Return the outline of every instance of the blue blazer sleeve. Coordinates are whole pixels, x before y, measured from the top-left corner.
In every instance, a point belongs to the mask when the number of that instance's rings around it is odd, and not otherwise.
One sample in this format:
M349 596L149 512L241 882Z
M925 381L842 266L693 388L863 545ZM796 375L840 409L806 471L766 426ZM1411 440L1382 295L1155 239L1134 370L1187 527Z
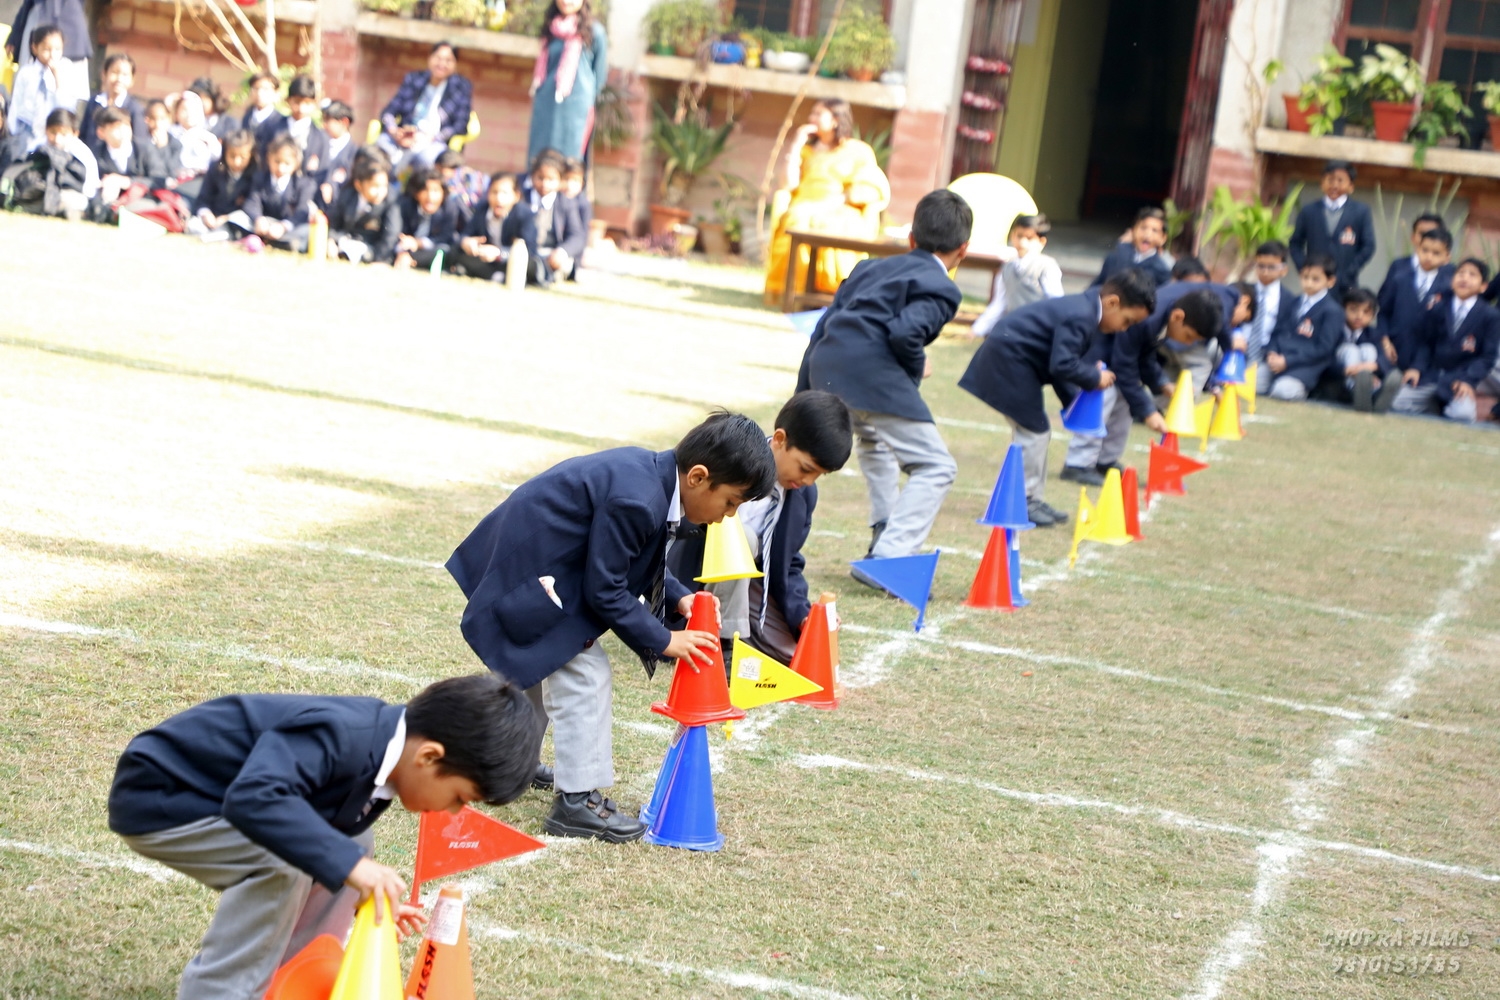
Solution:
M1052 341L1049 365L1049 373L1053 381L1070 383L1083 389L1090 390L1097 388L1100 380L1100 372L1096 364L1089 362L1088 357L1096 331L1092 325L1074 318L1070 318L1057 327Z
M1318 203L1315 201L1305 206L1297 214L1293 233L1288 243L1295 269L1299 272L1304 263L1308 253L1308 242L1309 212L1316 209Z
M770 584L771 597L777 600L783 615L794 636L800 639L801 629L810 611L811 604L808 594L808 585L804 575L806 561L802 551L811 530L812 518L818 498L816 486L807 486L787 492L787 502L772 535L784 535L784 545L774 545L775 551L788 553L783 573L773 568L773 579Z
M1435 343L1444 335L1449 319L1449 300L1446 296L1439 305L1424 314L1417 336L1410 367L1420 372L1425 376L1431 367Z
M589 531L588 554L583 583L589 607L632 648L662 652L672 639L664 625L656 620L651 610L632 593L628 582L631 567L662 532L663 526L648 503L613 497L604 508L596 512ZM668 607L674 604L672 583L677 582L668 574ZM678 583L677 600L689 592Z
M1372 213L1369 208L1361 203L1354 202L1352 198L1345 204L1351 206L1358 205L1360 218L1356 221L1358 236L1357 248L1354 255L1355 275L1371 260L1375 252L1377 239Z

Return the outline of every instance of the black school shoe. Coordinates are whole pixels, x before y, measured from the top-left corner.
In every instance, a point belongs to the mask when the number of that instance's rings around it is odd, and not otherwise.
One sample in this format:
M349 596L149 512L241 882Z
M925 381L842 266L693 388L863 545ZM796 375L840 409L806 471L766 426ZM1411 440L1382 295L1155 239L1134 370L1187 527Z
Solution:
M647 831L647 827L636 818L621 813L613 800L606 798L598 789L590 792L568 793L559 792L555 795L552 810L543 823L543 830L556 836L593 839L614 843L626 843L640 839Z
M1366 371L1358 373L1354 378L1353 395L1353 408L1360 412L1373 412L1373 373Z
M1390 411L1403 383L1399 370L1393 369L1384 379L1380 390L1373 403L1373 411L1379 413L1385 413Z
M887 521L882 520L876 523L871 526L872 536L871 541L864 558L868 559L872 557L874 548L887 525Z
M543 763L538 763L530 784L531 789L547 791L552 791L554 787L554 768Z
M1028 518L1039 527L1051 527L1068 521L1069 515L1052 507L1040 499L1028 500L1027 513Z
M1100 471L1093 467L1084 467L1064 466L1059 476L1061 480L1079 483L1083 485L1096 487L1104 485L1105 477Z

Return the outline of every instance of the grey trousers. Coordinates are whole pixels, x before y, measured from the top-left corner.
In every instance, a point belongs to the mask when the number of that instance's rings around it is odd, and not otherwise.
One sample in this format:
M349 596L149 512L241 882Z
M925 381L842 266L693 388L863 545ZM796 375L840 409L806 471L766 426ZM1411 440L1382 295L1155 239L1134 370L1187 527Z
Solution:
M178 990L179 1000L260 1000L278 968L321 934L332 934L343 943L352 925L358 893L346 887L334 893L314 882L311 877L253 841L222 817L212 817L154 833L122 838L133 851L176 870L221 893L219 904L197 952L186 966ZM373 850L373 829L353 838L367 857Z
M917 554L930 533L943 502L956 477L957 466L933 423L864 410L850 409L860 466L866 480L871 506L870 524L887 523L872 552L872 558L892 558ZM898 479L903 471L909 478L903 490Z
M1166 358L1163 367L1164 373L1175 382L1183 370L1189 371L1195 394L1195 402L1201 402L1203 395L1203 388L1214 371L1219 353L1217 346L1212 346L1206 342L1201 342L1183 350L1179 351L1164 347L1160 353Z
M541 721L544 730L549 721L553 728L555 791L574 793L606 788L614 784L612 752L612 665L600 642L596 642L526 692Z
M1013 431L1012 443L1021 446L1022 452L1026 494L1029 502L1042 499L1047 470L1048 452L1050 441L1050 430L1040 433L1032 431L1022 426L1013 419L1006 417Z
M1285 375L1281 375L1258 383L1257 389L1260 393L1261 385L1267 386L1265 393L1272 398L1284 401L1303 401L1307 399L1309 394L1309 387L1298 379Z
M1119 462L1125 450L1132 421L1129 406L1118 391L1112 386L1103 390L1103 406L1106 430L1106 434L1102 439L1073 434L1068 446L1065 465L1076 468L1092 468L1099 465L1111 465Z
M1392 411L1410 414L1435 414L1441 412L1446 418L1457 421L1471 423L1478 418L1475 398L1455 399L1444 405L1436 395L1437 387L1432 385L1416 386L1402 385L1392 405Z

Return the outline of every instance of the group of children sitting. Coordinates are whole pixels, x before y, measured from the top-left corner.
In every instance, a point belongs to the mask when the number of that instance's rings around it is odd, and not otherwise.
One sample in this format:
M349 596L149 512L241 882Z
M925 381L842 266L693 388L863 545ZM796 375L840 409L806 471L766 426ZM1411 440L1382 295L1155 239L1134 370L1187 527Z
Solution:
M351 135L354 113L342 100L319 103L316 83L306 75L291 79L281 112L278 78L263 72L250 81L250 103L241 119L228 114L217 88L206 78L163 100L143 102L131 94L136 64L126 53L113 53L104 63L102 91L82 101L60 90L52 66L62 48L62 30L50 24L31 31L32 62L16 77L14 101L0 104L0 196L9 207L40 214L113 223L127 210L210 241L242 239L250 250L265 245L300 253L327 228L327 255L356 262L445 270L482 279L503 280L513 258L529 284L543 286L575 276L588 242L592 214L581 164L551 150L541 153L523 176L500 172L488 177L465 165L460 151L448 149L431 165L398 177L386 153L377 146L358 146Z

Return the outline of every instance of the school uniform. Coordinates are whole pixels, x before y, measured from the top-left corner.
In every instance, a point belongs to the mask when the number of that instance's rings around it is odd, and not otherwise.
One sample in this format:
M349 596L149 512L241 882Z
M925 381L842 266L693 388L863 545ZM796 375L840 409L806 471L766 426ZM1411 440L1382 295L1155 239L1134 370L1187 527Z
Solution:
M485 666L519 685L554 728L555 788L560 793L585 792L614 784L611 732L612 666L598 639L609 630L640 656L649 676L671 639L664 614L690 592L666 568L668 543L683 515L675 452L620 448L566 460L525 482L479 523L448 559L447 568L469 601L460 622L463 635Z
M1359 286L1359 274L1375 253L1376 237L1372 215L1368 207L1348 195L1335 204L1323 196L1301 208L1297 216L1289 247L1296 268L1299 272L1311 254L1328 254L1337 262L1337 287L1340 291Z
M228 215L243 208L248 197L254 171L247 169L236 178L231 177L222 164L217 164L206 173L197 198L193 205L195 215L205 210L217 217Z
M1334 360L1344 325L1344 312L1330 290L1309 301L1305 295L1286 300L1267 351L1283 355L1287 366L1281 374L1271 373L1268 368L1257 380L1257 393L1288 401L1305 400Z
M321 167L314 175L319 187L319 205L326 211L336 200L351 173L354 158L358 148L350 134L337 141L330 139L328 149ZM329 187L328 197L324 200L322 188L325 184Z
M976 336L985 336L1004 315L1033 303L1064 295L1061 267L1055 259L1045 254L1035 253L1007 261L997 274L993 285L991 301L971 329Z
M199 950L183 973L178 998L262 996L278 966L319 933L347 931L358 895L342 882L374 843L369 828L389 806L394 792L386 784L405 742L404 708L372 698L301 695L241 695L214 699L184 711L132 739L119 760L108 798L108 824L138 854L157 860L221 892L220 903Z
M1377 367L1375 374L1377 378L1395 377L1398 381L1401 374L1389 375L1392 369L1382 350L1383 335L1375 323L1357 331L1350 328L1346 319L1335 353L1334 361L1329 365L1322 380L1320 397L1346 403L1353 401L1356 379L1345 374L1348 368L1357 364L1375 363Z
M438 210L430 215L423 214L415 199L402 195L398 203L401 220L401 234L414 237L418 240L419 246L411 255L416 266L425 268L431 265L440 250L445 254L445 261L457 243L462 231L462 211L457 199L447 196Z
M274 107L262 110L248 108L242 120L242 127L254 135L257 149L263 154L267 145L284 130L289 118Z
M102 175L118 174L140 182L156 185L161 184L167 176L166 166L160 150L148 141L137 139L120 149L118 157L103 140L96 139L88 145L98 163Z
M282 135L290 135L302 153L301 172L320 180L325 162L329 157L329 139L326 133L309 119L298 122L287 116L282 116L278 127L264 141L259 137L271 127L269 122L257 132L257 144L263 151L269 143Z
M517 239L527 246L529 255L536 244L535 219L530 213L509 212L503 219L494 218L487 205L483 212L477 211L469 218L453 256L455 270L460 270L467 276L486 280L505 275L511 249ZM461 250L462 240L469 237L481 237L485 243L501 248L501 254L495 261L489 262Z
M528 246L530 274L529 279L532 283L545 286L558 279L576 277L577 266L586 248L588 235L574 200L557 193L544 198L534 192L531 199L522 199L511 212L519 217L517 225L525 227L524 217L529 216L536 231L536 244ZM567 265L561 273L557 272L546 259L554 249L561 249L568 257Z
M157 146L151 139L148 132L146 138L157 151L163 162L169 177L175 177L183 173L183 166L182 159L183 147L181 141L175 136L169 135L167 143L162 146Z
M113 105L129 114L131 121L133 138L138 141L149 141L149 130L145 117L145 104L132 95L127 94L124 100ZM96 126L95 119L98 112L109 105L109 96L102 92L98 92L91 96L89 100L84 104L79 134L92 143L96 135Z
M352 184L342 190L328 214L330 236L342 255L352 260L387 264L394 261L402 223L399 196L392 190L381 204L373 205L365 201Z
M1174 282L1158 290L1157 307L1163 325L1170 308L1162 306L1164 301L1174 304L1184 295L1196 290L1207 289L1214 291L1223 306L1222 337L1216 342L1203 341L1190 345L1183 345L1163 339L1160 352L1164 376L1175 385L1182 371L1189 371L1196 401L1200 401L1203 394L1211 388L1220 359L1230 346L1234 312L1239 302L1239 293L1230 287L1222 284L1202 282Z
M1251 284L1255 295L1255 314L1244 330L1247 345L1245 349L1247 364L1254 363L1263 368L1263 358L1287 301L1295 297L1294 293L1280 280L1268 284L1257 281Z
M1082 391L1099 388L1100 371L1094 359L1100 350L1102 305L1096 289L1028 306L1003 318L982 342L958 385L1004 415L1013 430L1013 441L1022 447L1027 497L1035 502L1042 498L1051 425L1044 407L1042 387L1050 383L1065 407Z
M1152 251L1146 254L1139 253L1132 242L1117 243L1106 257L1100 272L1089 286L1090 289L1099 288L1110 278L1119 273L1132 268L1138 268L1146 272L1153 280L1158 288L1171 282L1171 266L1159 251Z
M1478 387L1494 369L1500 344L1500 312L1476 296L1465 301L1457 299L1450 289L1439 304L1427 313L1420 333L1412 367L1422 373L1418 386L1403 385L1394 400L1393 410L1406 413L1441 413L1450 419L1472 423L1477 417L1475 399L1455 399L1452 385L1462 381L1472 387Z
M928 251L915 249L906 254L857 264L816 326L800 366L796 390L817 389L834 392L850 407L861 471L866 479L871 505L870 523L876 535L869 554L876 559L917 554L930 531L958 470L920 393L928 346L955 315L962 296L940 260ZM904 490L898 487L902 470L910 475Z
M1378 293L1378 325L1382 334L1390 339L1397 352L1397 366L1403 370L1410 367L1416 351L1418 335L1427 312L1441 300L1442 294L1450 289L1455 266L1444 264L1431 273L1422 271L1414 255L1393 260Z
M249 225L242 227L251 232L256 221L264 216L285 223L289 229L281 239L268 241L272 246L304 253L307 246L307 232L311 206L317 190L312 179L299 173L290 174L283 186L278 186L267 170L262 169L252 182L242 212Z
M205 124L211 133L223 144L229 136L240 130L241 126L240 118L226 113L214 113L208 115Z

